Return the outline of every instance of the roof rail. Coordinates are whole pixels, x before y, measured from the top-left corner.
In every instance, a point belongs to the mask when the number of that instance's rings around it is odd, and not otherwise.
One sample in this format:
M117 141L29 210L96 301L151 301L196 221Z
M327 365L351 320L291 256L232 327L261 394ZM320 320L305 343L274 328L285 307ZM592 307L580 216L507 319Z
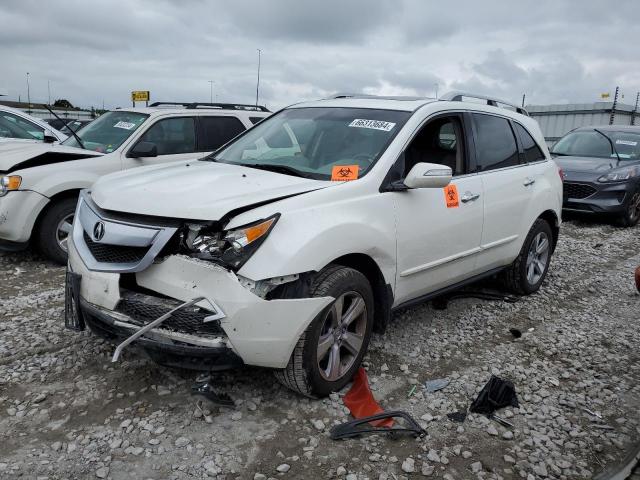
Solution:
M240 104L218 103L187 102L154 102L148 106L150 107L169 106L180 106L189 109L195 109L200 107L217 109L238 110L251 111L270 112L265 106L257 105Z
M428 97L410 96L376 95L356 93L337 93L326 98L328 99L340 99L344 98L365 99L372 99L409 101L424 100L436 100Z
M516 112L528 116L530 116L526 109L510 102L493 97L477 94L461 91L451 91L439 97L439 100L448 101L463 101L463 97L473 98L475 99L486 100L487 105L494 106L500 108L500 104L506 105L514 108Z

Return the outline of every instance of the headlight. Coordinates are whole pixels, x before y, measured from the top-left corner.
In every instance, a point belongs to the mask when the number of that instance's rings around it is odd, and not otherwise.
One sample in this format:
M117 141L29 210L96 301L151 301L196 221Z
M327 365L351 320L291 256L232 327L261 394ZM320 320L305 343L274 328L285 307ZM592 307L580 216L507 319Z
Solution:
M21 177L16 175L11 176L4 176L0 178L0 196L4 196L10 191L14 190L18 190L21 184Z
M217 261L235 270L239 269L255 252L266 238L279 218L280 213L266 219L232 230L221 232L211 232L199 225L189 225L189 232L184 239L184 244L193 256L201 259Z
M637 166L630 166L617 169L602 176L598 178L598 182L614 182L627 180L634 177L638 176L640 172L640 168Z

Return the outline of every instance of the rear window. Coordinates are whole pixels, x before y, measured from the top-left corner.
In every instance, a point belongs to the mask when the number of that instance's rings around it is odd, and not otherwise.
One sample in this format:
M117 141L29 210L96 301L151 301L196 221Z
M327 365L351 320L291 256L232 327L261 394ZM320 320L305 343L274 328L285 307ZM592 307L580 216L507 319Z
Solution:
M483 171L508 167L518 165L519 163L517 144L512 130L509 121L504 118L491 115L477 114L473 114L476 131L476 167L478 171Z
M528 163L546 159L545 158L544 155L539 147L533 138L525 128L519 124L515 123L515 128L519 135L522 145L524 152L524 161Z
M217 149L244 131L246 130L244 126L236 117L221 117L199 117L201 127L199 133L198 143L200 151L212 151Z

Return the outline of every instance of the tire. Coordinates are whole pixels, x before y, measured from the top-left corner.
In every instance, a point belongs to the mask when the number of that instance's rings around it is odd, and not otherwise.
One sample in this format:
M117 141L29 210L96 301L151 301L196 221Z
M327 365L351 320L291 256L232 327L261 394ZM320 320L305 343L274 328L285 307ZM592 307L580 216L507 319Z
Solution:
M344 387L352 378L359 367L368 347L374 318L374 299L371 285L363 274L351 268L333 265L326 268L317 275L311 287L311 297L333 297L337 299L317 316L299 338L286 368L274 372L277 380L285 386L305 396L313 398L323 397ZM353 316L348 326L339 326L341 321L336 314L342 299L342 312L346 315L340 319L347 319L351 308L360 313ZM326 353L318 355L322 338L322 348ZM356 354L353 344L360 344ZM331 363L332 358L340 361ZM337 349L338 355L334 353Z
M67 261L66 238L62 239L59 237L63 232L59 230L63 221L72 222L75 211L77 202L77 198L67 198L56 202L49 206L43 215L39 225L36 241L37 247L44 256L61 265L66 265Z
M620 220L620 224L624 227L632 227L638 224L640 217L640 188L638 188L632 195L630 200L619 220Z
M528 295L537 291L545 279L549 266L551 260L553 236L551 228L547 221L541 219L537 219L531 228L525 240L518 256L507 270L503 274L504 283L506 288L513 293L521 295ZM542 240L546 240L546 256L543 251ZM534 241L537 247L534 254Z

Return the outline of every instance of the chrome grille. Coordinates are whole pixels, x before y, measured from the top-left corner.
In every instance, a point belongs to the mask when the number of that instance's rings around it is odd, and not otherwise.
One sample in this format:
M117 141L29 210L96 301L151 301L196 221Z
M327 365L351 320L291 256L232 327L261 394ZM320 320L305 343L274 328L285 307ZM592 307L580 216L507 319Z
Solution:
M184 303L176 300L156 297L139 293L124 291L115 311L129 316L133 323L143 326L148 324ZM162 323L162 329L188 334L211 335L224 335L224 332L217 321L204 323L204 318L211 315L211 312L196 306L192 306L178 310Z
M596 193L597 189L589 185L585 184L578 183L564 182L563 186L564 190L565 196L571 199L583 199L588 197Z

